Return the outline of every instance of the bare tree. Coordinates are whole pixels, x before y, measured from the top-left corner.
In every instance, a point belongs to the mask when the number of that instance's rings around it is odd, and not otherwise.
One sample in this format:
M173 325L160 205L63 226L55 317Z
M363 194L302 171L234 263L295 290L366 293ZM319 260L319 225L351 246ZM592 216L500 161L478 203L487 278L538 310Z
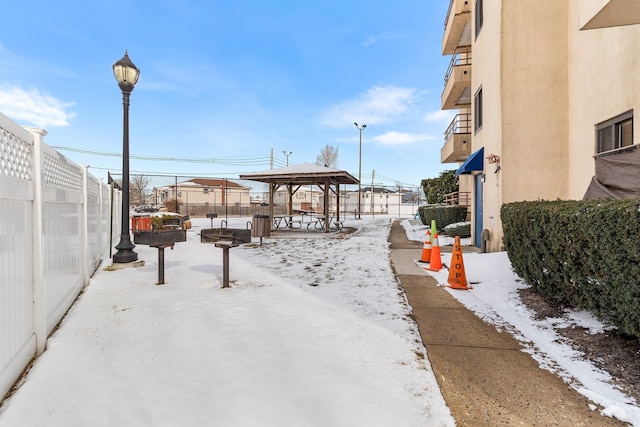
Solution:
M339 148L331 146L327 144L321 151L319 155L316 158L316 164L324 166L333 168L337 167L338 163L338 154Z
M146 190L151 180L143 175L132 175L130 178L130 204L142 204L146 203Z

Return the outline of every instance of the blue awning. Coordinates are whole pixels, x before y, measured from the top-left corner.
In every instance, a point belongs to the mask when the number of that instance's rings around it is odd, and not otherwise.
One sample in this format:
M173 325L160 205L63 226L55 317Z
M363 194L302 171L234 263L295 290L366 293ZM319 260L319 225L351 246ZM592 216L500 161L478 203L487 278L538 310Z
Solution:
M456 172L456 176L463 174L469 174L475 171L482 171L484 164L484 148L482 148L470 155L468 158L460 167Z

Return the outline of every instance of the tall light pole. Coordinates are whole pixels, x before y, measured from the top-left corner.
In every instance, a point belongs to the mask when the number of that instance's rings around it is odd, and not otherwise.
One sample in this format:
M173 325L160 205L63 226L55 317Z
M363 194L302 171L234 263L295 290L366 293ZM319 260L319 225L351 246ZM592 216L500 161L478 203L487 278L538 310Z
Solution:
M129 230L129 116L129 103L130 95L139 78L140 71L129 58L126 50L123 57L113 64L113 69L114 75L123 94L123 142L122 165L123 174L122 179L122 192L123 190L122 205L121 231L120 242L115 247L118 251L113 256L113 263L127 263L136 261L139 255L132 249L136 246L131 242Z
M289 157L292 153L292 151L289 151L287 154L287 151L283 151L283 153L286 157L286 166L290 165L289 164Z
M366 124L359 126L357 122L354 122L354 124L359 131L360 136L359 153L359 162L358 181L359 179L358 188L358 219L361 219L361 169L362 147L362 130L366 129Z

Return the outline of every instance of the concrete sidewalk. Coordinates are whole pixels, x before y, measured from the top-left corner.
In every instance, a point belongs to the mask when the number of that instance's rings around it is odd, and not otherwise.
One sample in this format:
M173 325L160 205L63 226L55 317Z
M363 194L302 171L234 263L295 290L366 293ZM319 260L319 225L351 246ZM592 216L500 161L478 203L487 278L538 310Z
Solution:
M400 221L394 221L389 238L391 246L391 262L407 295L432 367L445 399L459 426L487 426L510 425L535 426L623 426L628 424L601 415L589 407L590 402L557 376L539 367L532 357L522 351L523 347L509 334L500 332L492 325L485 323L467 309L432 277L414 263L421 255L422 243L408 240Z

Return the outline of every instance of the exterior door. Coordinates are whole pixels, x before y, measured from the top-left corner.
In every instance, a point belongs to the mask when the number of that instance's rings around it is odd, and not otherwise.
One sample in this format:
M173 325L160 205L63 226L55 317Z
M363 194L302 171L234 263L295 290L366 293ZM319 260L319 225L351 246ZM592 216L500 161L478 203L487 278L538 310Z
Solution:
M481 247L482 242L481 238L481 234L483 229L483 178L484 174L478 174L473 178L475 179L474 192L474 222L475 226L474 241L474 245L477 247Z

